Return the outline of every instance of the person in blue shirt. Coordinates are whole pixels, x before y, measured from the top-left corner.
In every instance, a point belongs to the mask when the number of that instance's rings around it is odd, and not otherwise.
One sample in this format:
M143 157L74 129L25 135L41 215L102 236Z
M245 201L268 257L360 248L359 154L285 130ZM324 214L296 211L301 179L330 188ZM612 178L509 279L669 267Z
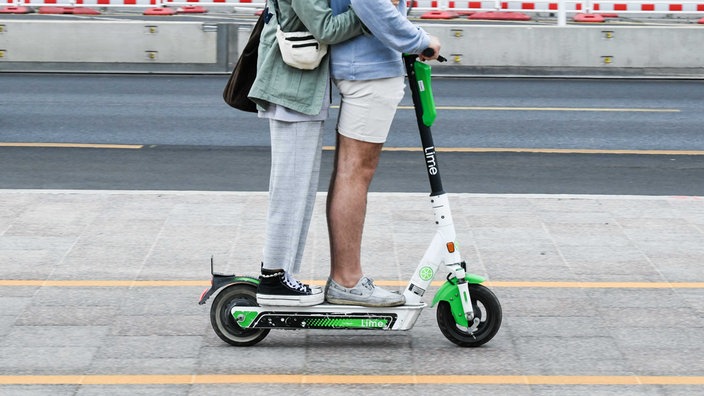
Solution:
M367 29L366 33L344 42L333 45L331 49L331 76L342 97L337 127L335 159L328 193L326 210L330 242L331 262L330 275L325 287L325 298L328 303L370 306L395 306L405 304L404 296L376 286L370 278L364 275L360 259L362 234L366 210L368 189L376 169L383 144L386 140L396 109L404 94L404 68L401 53L421 54L426 48L433 48L434 56L419 56L424 60L437 59L441 42L407 20L405 0L394 3L387 0L331 0L331 7L335 15L345 12L351 7Z

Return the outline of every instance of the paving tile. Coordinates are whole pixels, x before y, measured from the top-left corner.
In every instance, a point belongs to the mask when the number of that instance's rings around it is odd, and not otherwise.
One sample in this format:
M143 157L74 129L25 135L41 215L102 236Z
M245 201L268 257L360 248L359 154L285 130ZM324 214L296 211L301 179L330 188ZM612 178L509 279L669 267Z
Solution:
M0 395L17 396L74 396L76 393L79 386L73 385L0 385Z
M120 395L128 396L175 395L173 396L188 395L189 387L185 385L131 385L128 389L123 386L117 385L91 385L89 386L83 386L76 392L76 396L122 396Z
M96 354L96 358L103 359L125 359L140 358L144 359L161 358L193 358L197 356L201 343L201 336L157 336L153 335L145 336L135 336L107 335L102 345Z
M6 375L67 375L85 372L90 366L93 357L99 348L94 346L48 346L44 345L36 346L33 342L32 345L22 345L0 346L0 372Z
M8 347L28 345L35 347L97 347L103 344L108 328L107 326L14 326L11 332L4 336L0 346Z

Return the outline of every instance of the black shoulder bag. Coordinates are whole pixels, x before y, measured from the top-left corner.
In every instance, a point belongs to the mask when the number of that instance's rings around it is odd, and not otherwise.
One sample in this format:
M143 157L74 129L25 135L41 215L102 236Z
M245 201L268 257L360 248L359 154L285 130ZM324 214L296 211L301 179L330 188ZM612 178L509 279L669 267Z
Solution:
M243 50L227 83L223 93L223 99L229 105L240 110L250 112L257 112L256 104L247 97L250 90L256 77L257 71L258 48L260 40L260 36L268 14L268 8L265 8L254 26L248 41Z

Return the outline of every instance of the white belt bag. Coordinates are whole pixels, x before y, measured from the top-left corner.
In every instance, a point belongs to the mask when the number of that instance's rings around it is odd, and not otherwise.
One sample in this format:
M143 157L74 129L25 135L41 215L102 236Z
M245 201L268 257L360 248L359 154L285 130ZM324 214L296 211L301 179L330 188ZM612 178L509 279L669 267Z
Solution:
M311 33L307 31L297 32L283 32L278 25L276 35L283 60L286 64L292 67L305 70L311 70L316 68L327 53L328 45L318 42Z

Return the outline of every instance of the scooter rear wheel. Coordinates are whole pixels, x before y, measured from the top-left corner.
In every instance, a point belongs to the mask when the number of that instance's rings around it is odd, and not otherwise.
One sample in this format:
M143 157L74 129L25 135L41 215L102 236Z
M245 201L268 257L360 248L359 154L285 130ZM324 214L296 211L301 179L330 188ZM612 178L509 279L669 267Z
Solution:
M224 341L233 346L250 346L256 344L268 335L270 329L244 329L238 325L231 312L234 306L257 306L256 297L257 286L253 284L240 283L231 285L220 291L214 300L210 312L211 324L216 334Z
M492 339L499 330L502 320L502 310L498 299L491 290L479 284L471 284L469 287L470 295L472 300L475 317L480 319L479 324L475 329L467 328L458 325L453 317L451 310L450 305L447 301L442 301L438 304L436 315L438 325L443 335L449 340L459 346L466 347L477 347L484 344Z

